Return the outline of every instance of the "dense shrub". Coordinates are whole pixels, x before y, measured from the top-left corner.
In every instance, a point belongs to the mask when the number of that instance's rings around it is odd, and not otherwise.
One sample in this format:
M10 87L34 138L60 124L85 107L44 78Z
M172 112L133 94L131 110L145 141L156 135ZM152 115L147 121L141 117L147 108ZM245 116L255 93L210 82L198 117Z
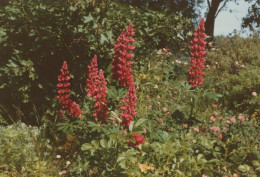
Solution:
M0 10L1 14L0 19L0 62L1 72L0 76L1 80L0 86L1 104L4 105L6 112L1 108L1 113L10 123L9 115L15 120L20 119L29 123L35 123L33 116L36 111L39 115L43 115L48 108L48 114L52 114L50 106L46 103L50 103L55 94L53 87L56 83L55 77L63 60L66 60L70 66L73 80L72 85L74 92L73 97L84 94L83 88L86 65L90 63L90 59L97 54L102 67L105 71L111 62L112 58L112 47L115 42L116 37L121 33L121 29L125 28L130 22L136 27L135 34L136 41L135 45L137 49L135 55L140 67L147 62L148 58L146 55L150 53L152 49L166 46L175 52L182 48L184 43L187 42L185 36L189 33L193 26L190 19L186 18L180 14L166 14L162 12L140 9L118 3L111 0L107 1L78 1L74 0L68 1L44 1L36 0L21 1L3 1ZM18 110L14 106L27 116L20 117L13 114ZM32 110L33 104L37 110Z
M246 112L251 114L256 111L257 111L255 105L251 101L256 98L252 94L252 92L259 92L260 88L260 72L259 68L260 64L260 53L259 49L260 45L260 40L259 35L257 33L250 38L242 38L237 35L230 37L220 37L216 38L216 42L213 46L208 53L207 58L208 58L207 63L206 76L207 80L206 82L207 86L219 93L223 95L221 100L223 107L227 106L229 110L230 109L242 112ZM259 105L260 101L254 103Z

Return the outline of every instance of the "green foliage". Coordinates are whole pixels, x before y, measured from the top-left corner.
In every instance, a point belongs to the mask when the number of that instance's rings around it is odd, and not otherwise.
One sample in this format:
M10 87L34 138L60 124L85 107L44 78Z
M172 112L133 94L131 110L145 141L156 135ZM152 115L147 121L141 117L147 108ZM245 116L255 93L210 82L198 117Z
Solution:
M260 72L259 68L260 62L260 54L258 49L260 46L259 34L256 33L252 38L247 38L245 39L238 36L227 38L222 37L216 38L216 45L209 51L207 56L208 58L207 62L206 79L205 83L206 83L208 87L223 95L221 100L223 107L227 106L229 109L236 110L240 112L245 112L251 114L255 111L256 107L250 101L255 98L252 96L252 92L259 92L260 88Z
M67 60L73 80L72 87L75 92L73 96L76 98L85 94L81 88L85 83L86 66L94 55L98 55L98 62L102 69L110 72L109 64L112 62L113 45L123 29L131 22L134 26L136 43L135 41L136 50L135 55L138 62L139 69L146 64L147 60L146 55L151 53L154 48L167 47L176 52L183 48L183 44L187 42L186 35L191 33L193 26L191 19L176 13L166 14L166 12L156 12L152 10L146 10L135 7L124 5L112 0L106 1L77 1L73 0L69 1L51 1L29 0L27 1L7 1L1 5L0 10L1 13L0 20L1 25L0 30L0 88L1 104L7 109L15 121L21 119L26 122L26 120L15 115L13 105L19 108L28 118L27 122L31 124L36 124L32 107L34 104L38 109L37 111L41 116L46 114L53 116L56 108L54 103L50 108L47 103L52 102L52 98L56 95L55 88L58 72L61 65L62 61ZM7 120L10 124L9 118L5 116Z
M0 175L11 175L32 176L36 176L40 175L51 176L55 174L55 170L48 162L50 157L50 153L51 147L48 140L42 135L43 131L35 127L26 126L24 123L18 123L10 126L4 127L0 126L0 135L1 133L0 142Z

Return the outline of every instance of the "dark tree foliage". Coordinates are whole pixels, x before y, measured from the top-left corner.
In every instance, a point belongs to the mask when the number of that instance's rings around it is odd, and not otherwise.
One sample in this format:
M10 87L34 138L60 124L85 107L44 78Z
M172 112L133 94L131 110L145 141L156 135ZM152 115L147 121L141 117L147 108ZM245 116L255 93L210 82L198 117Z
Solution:
M198 0L123 0L119 2L121 2L132 5L133 6L141 8L147 8L152 10L161 11L165 11L165 10L169 13L181 13L186 17L192 18L194 19L198 17L198 15L196 12L196 8L204 1Z
M10 0L0 1L0 114L4 117L13 117L14 120L21 119L30 123L35 124L35 114L40 115L37 117L49 116L53 118L55 112L58 108L55 97L57 94L56 86L58 73L63 61L67 61L72 78L71 83L72 97L79 105L85 93L84 87L85 83L86 67L90 62L94 55L98 55L98 64L104 71L105 78L110 73L113 54L113 46L115 41L122 31L127 27L129 23L133 23L135 35L135 58L139 68L147 64L148 56L156 49L166 47L174 53L178 53L189 40L186 36L194 29L191 19L177 13L166 14L165 12L157 11L149 9L142 9L117 2L114 0L86 0L82 1L74 0L60 0L56 1L48 0L20 0L14 1ZM42 124L39 120L37 124ZM136 60L139 58L143 60Z
M248 13L247 16L243 18L243 22L242 26L243 28L247 28L248 27L251 31L260 30L260 0L257 0L256 2L252 4L252 6L248 9ZM254 0L247 0L245 1L251 2Z

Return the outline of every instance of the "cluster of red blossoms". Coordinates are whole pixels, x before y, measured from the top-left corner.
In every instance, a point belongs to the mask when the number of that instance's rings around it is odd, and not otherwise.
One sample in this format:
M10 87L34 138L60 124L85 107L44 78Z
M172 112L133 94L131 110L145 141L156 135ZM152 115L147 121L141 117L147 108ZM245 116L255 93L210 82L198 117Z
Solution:
M204 40L205 36L206 38L204 23L204 18L202 18L199 25L198 29L195 30L194 37L192 41L190 42L191 44L191 55L192 59L190 60L191 66L188 68L190 69L189 76L189 81L191 85L192 83L192 87L197 87L203 83L203 78L202 78L204 74L203 70L204 68L204 64L206 60L204 57L204 56L206 53L205 49L206 43Z
M134 50L135 47L131 45L134 41L135 40L131 37L135 34L133 32L133 28L132 24L129 24L127 31L123 30L120 36L116 41L116 43L114 47L114 54L113 52L114 57L112 65L113 79L114 79L118 80L121 86L125 87L130 86L130 85L134 80L132 74L131 75L132 69L131 70L132 61L127 59L132 58L135 56L131 53L127 53L130 51Z
M138 148L140 144L144 144L145 142L145 138L140 134L134 134L130 136L133 137L135 140L135 144L136 148ZM132 144L130 141L129 145L132 146Z
M135 110L137 97L136 94L135 84L133 81L130 85L130 86L127 93L127 97L124 97L122 102L125 104L119 108L121 109L119 110L123 111L120 115L123 119L121 123L123 126L124 124L124 129L128 128L130 124L133 120L133 117L137 115L137 113ZM135 145L138 149L139 144L144 144L145 140L145 138L140 134L135 134L131 135L135 140ZM131 147L133 143L131 142L129 142L129 144ZM123 132L124 134L124 131Z
M58 88L58 92L57 99L60 100L59 104L62 105L62 108L67 110L66 111L73 117L79 117L82 113L82 111L77 104L70 99L70 94L69 96L70 90L69 88L70 84L69 82L70 78L68 68L66 61L64 61L63 65L60 71L61 71L61 73L58 77L58 82L57 86Z
M106 88L107 83L105 80L103 73L103 72L101 69L98 73L97 56L94 56L94 57L91 63L88 67L88 71L86 83L87 95L89 97L93 97L94 99L94 108L95 112L94 112L93 116L97 118L104 123L107 123L106 119L108 116L107 112L108 108L106 104L107 102L107 97L106 99L107 93L107 86Z
M124 97L122 101L125 104L119 108L121 109L119 110L123 111L120 115L123 119L121 123L123 126L124 124L124 129L128 128L131 122L132 120L133 122L133 117L137 115L137 112L135 110L136 104L135 102L137 99L136 93L135 84L136 83L132 82L129 88L127 93L127 97Z
M133 30L132 24L129 24L128 29L123 31L120 36L117 40L114 49L114 57L112 65L113 78L119 81L120 85L124 87L128 87L127 97L124 97L122 101L124 104L120 107L122 120L121 125L124 125L124 130L128 128L133 119L137 114L135 110L137 97L136 94L136 90L131 68L132 62L129 58L133 58L134 56L130 51L134 50L134 46L130 45L135 41L132 37L134 35ZM94 98L94 110L93 117L97 118L104 123L108 123L106 120L108 116L107 109L108 111L107 102L107 86L106 88L107 83L105 80L102 70L98 71L97 56L94 57L91 63L88 67L88 70L86 82L87 96ZM57 99L59 99L62 106L73 117L79 117L82 112L77 104L71 100L69 95L70 91L69 87L70 85L69 81L70 79L69 74L68 67L66 62L64 62L61 71L61 75L58 76L58 94ZM145 138L140 134L132 134L131 136L135 141L135 146L137 147L145 142ZM133 145L133 143L129 141L129 145Z
M119 114L122 118L121 126L122 125L124 125L124 130L128 128L130 124L133 120L133 117L137 115L137 113L135 110L137 97L136 94L135 83L133 78L131 66L133 62L127 59L132 58L135 56L131 53L127 53L135 49L135 47L131 45L134 41L135 40L131 37L135 34L133 32L133 28L132 24L129 24L128 29L123 31L120 36L117 40L115 45L114 48L114 57L112 65L113 79L114 79L118 80L121 86L125 87L129 87L127 94L127 97L124 97L122 101L125 104L120 107L120 110L123 112ZM130 136L135 139L135 144L137 148L140 144L144 144L145 140L145 138L140 134L134 134ZM130 146L134 143L130 142L129 144Z

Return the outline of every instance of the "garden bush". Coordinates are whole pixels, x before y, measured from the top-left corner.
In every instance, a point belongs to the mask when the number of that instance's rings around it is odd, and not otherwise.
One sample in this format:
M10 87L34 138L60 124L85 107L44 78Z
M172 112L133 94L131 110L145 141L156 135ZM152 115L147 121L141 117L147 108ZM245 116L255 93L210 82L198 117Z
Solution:
M185 17L180 14L166 14L162 12L140 9L134 7L123 5L115 1L78 1L74 0L68 1L36 1L32 0L26 1L18 1L4 1L0 7L1 14L0 21L1 25L0 30L0 51L1 81L0 85L1 105L5 108L1 108L1 113L7 120L9 124L11 122L10 117L15 121L21 119L29 124L42 124L45 120L34 121L33 117L37 113L40 117L45 116L47 120L49 115L53 116L55 105L49 106L44 106L53 101L55 93L53 87L56 83L55 76L57 75L58 67L63 60L67 60L71 68L73 80L72 85L74 89L73 97L78 98L84 94L80 88L84 81L84 74L91 58L96 54L98 54L100 64L105 73L109 68L112 58L112 47L116 38L124 27L131 21L136 28L135 32L136 40L136 50L135 55L138 62L137 69L145 65L148 59L146 55L150 53L151 49L160 48L166 46L176 52L183 48L184 44L188 39L183 37L190 33L193 26L191 19ZM22 112L25 116L20 117L15 114L13 114L18 111ZM33 106L37 110L32 110Z

